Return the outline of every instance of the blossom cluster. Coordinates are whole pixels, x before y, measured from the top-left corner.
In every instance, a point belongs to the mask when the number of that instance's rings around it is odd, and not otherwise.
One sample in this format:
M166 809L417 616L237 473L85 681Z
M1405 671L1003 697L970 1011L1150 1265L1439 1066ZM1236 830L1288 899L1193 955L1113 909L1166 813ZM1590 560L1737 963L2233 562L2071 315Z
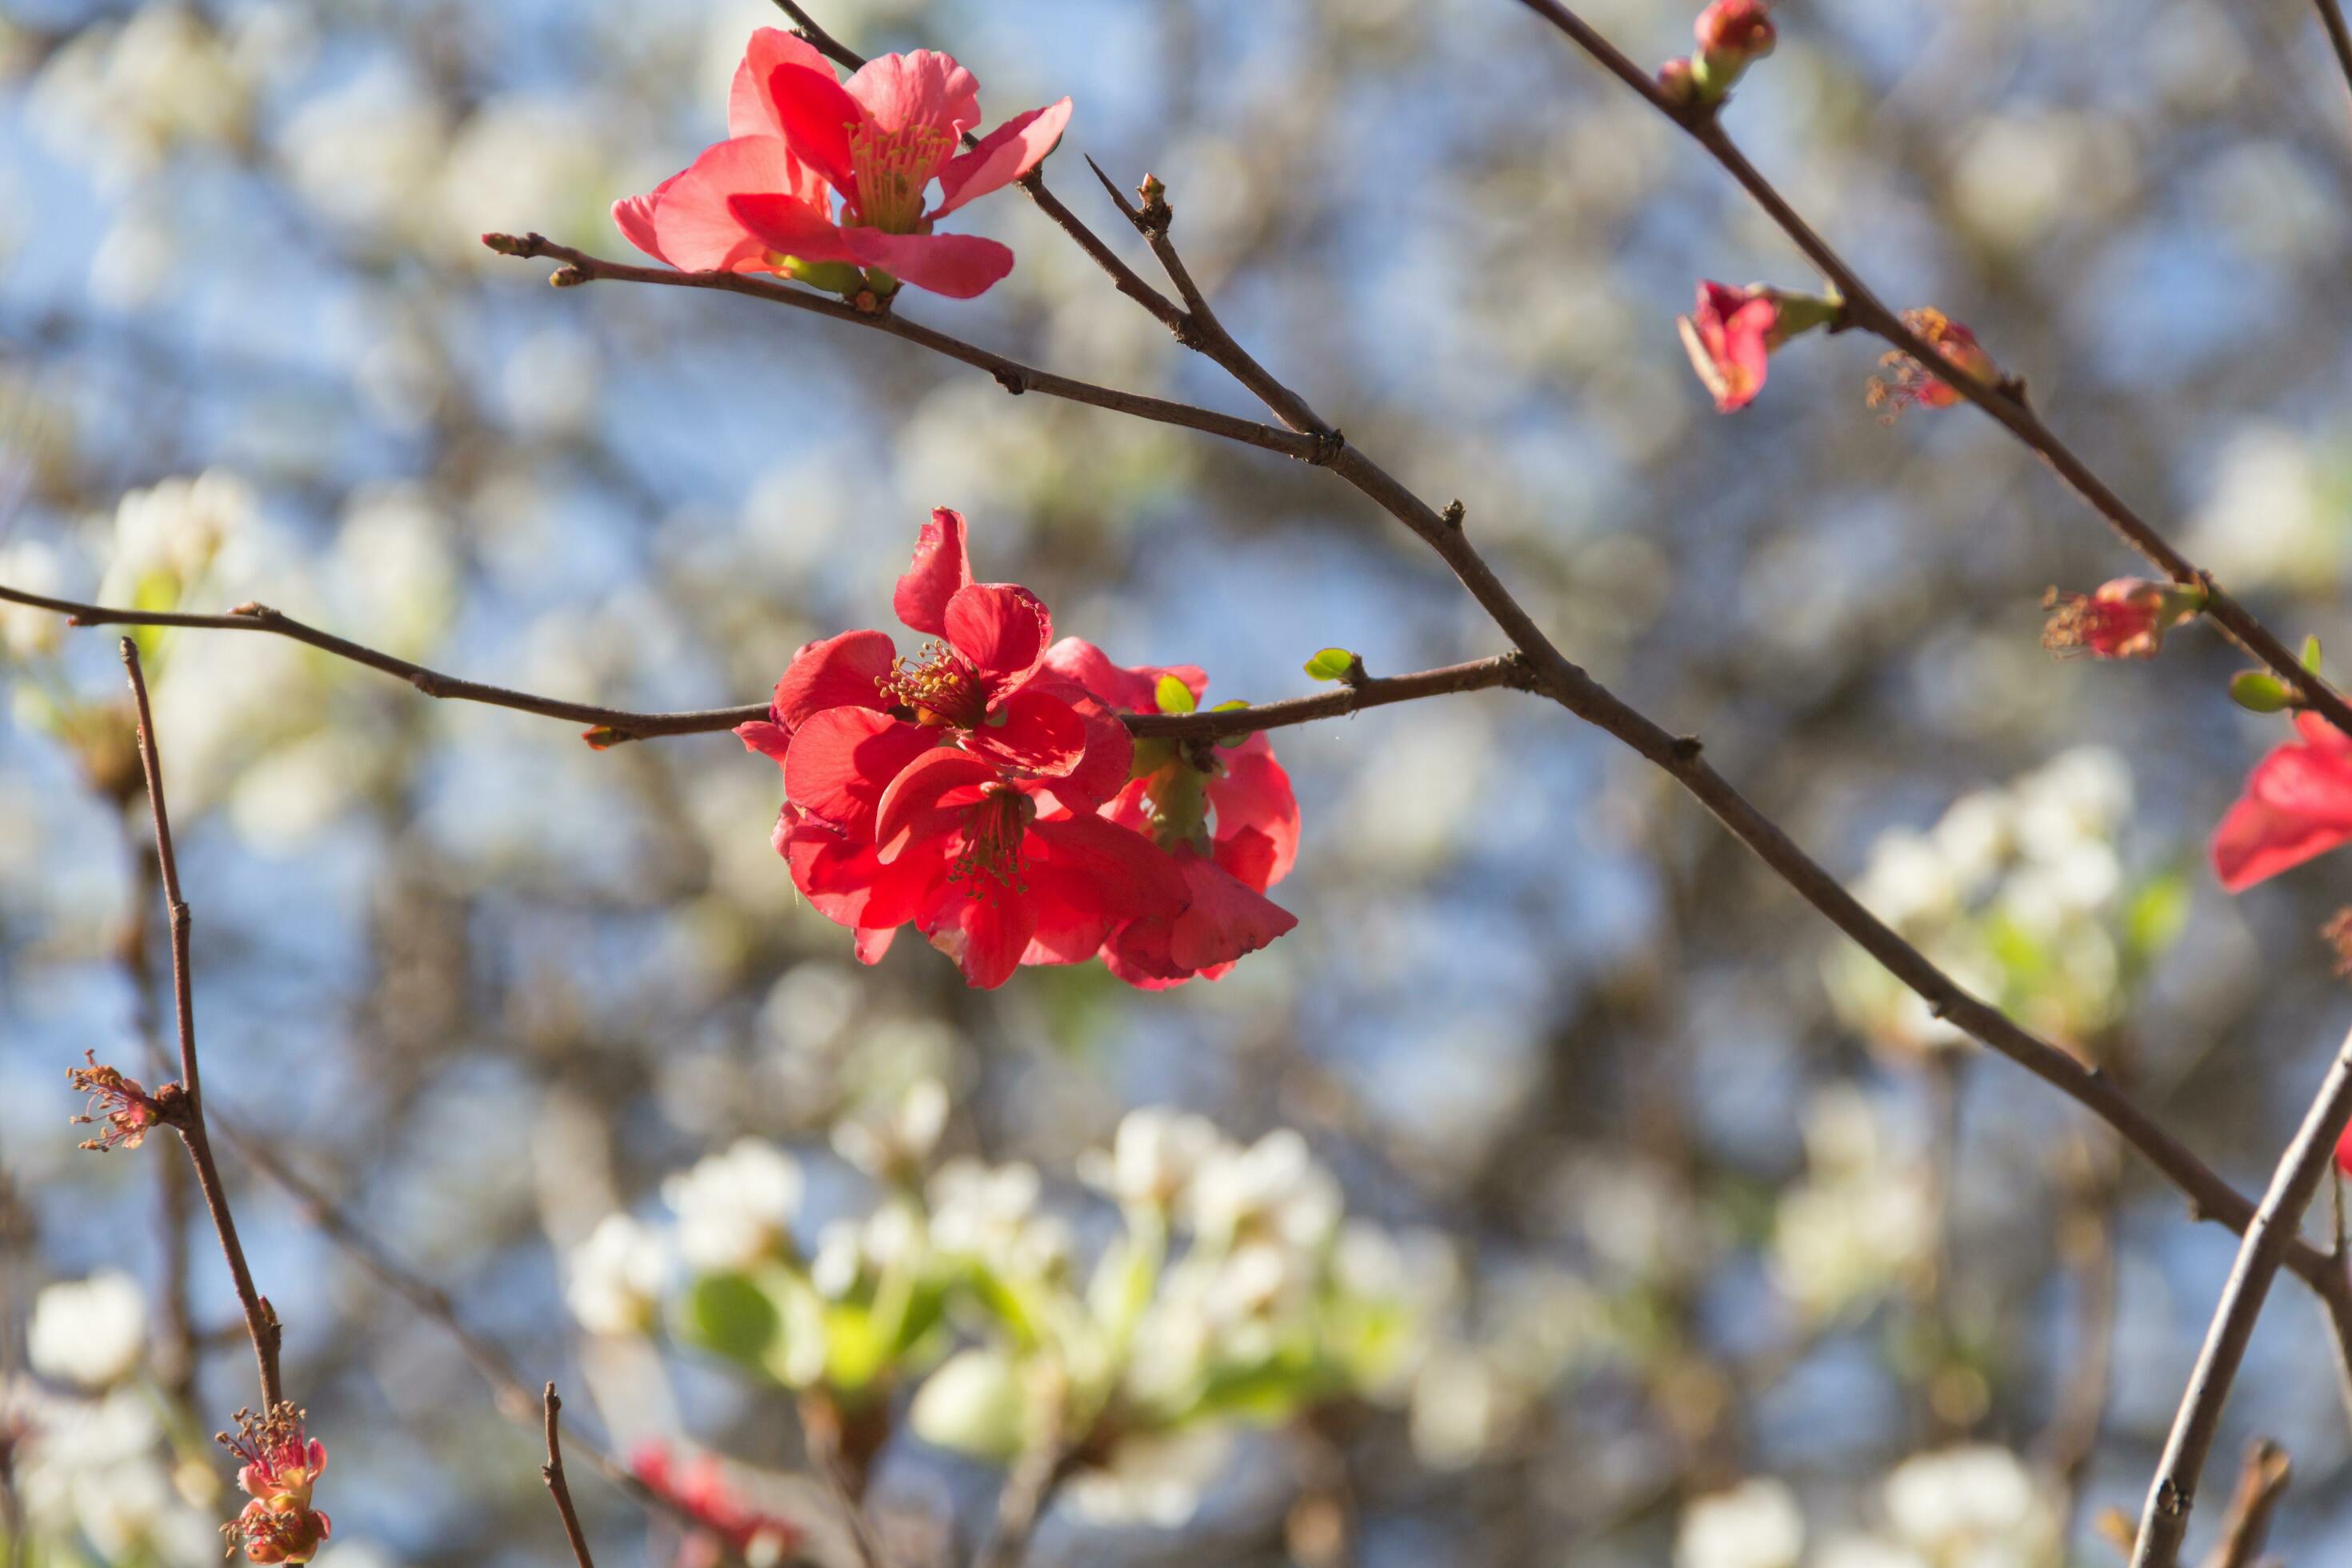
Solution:
M1047 1204L1045 1178L1030 1164L933 1159L947 1113L944 1089L922 1079L879 1114L845 1117L834 1128L834 1149L878 1184L873 1207L815 1219L803 1159L755 1138L741 1141L663 1183L669 1226L611 1215L572 1257L569 1298L583 1326L602 1334L668 1333L751 1379L821 1399L862 1431L893 1407L892 1392L911 1385L910 1429L925 1442L1000 1465L1053 1440L1080 1456L1066 1495L1087 1516L1104 1522L1180 1523L1223 1467L1243 1428L1276 1425L1338 1399L1402 1404L1413 1397L1454 1277L1445 1253L1349 1218L1338 1184L1292 1130L1238 1143L1200 1116L1154 1107L1129 1113L1076 1173L1118 1210L1118 1233L1090 1254L1076 1215ZM740 1535L764 1518L715 1467L662 1451L646 1478L668 1496L702 1498L714 1531Z
M1998 1446L1972 1444L1923 1452L1903 1461L1882 1479L1873 1521L1828 1533L1808 1555L1806 1515L1791 1488L1775 1479L1757 1478L1694 1500L1684 1510L1677 1533L1674 1568L1958 1568L1962 1563L2037 1568L2063 1560L2061 1514L2047 1488L2016 1453Z
M1291 868L1299 832L1296 795L1262 733L1229 746L1130 740L1121 713L1193 711L1207 680L1195 667L1120 667L1084 640L1055 640L1048 608L1024 586L975 581L961 515L941 508L925 523L893 603L902 623L929 641L908 657L880 630L850 631L802 647L776 685L768 718L739 728L743 743L780 764L786 795L772 838L798 889L825 917L854 931L859 959L876 963L906 925L957 961L972 986L999 986L1022 964L1076 963L1099 956L1118 978L1148 989L1215 977L1297 923L1264 894Z
M935 232L937 221L1026 174L1054 150L1072 113L1069 99L1013 117L964 149L961 140L980 123L976 80L950 57L929 49L877 57L843 82L814 46L780 28L756 31L733 79L729 105L729 136L653 191L615 203L614 222L639 249L681 270L772 273L843 294L886 297L903 283L956 298L976 297L1007 275L1014 263L1011 249L987 237ZM929 206L929 189L936 180L941 199Z

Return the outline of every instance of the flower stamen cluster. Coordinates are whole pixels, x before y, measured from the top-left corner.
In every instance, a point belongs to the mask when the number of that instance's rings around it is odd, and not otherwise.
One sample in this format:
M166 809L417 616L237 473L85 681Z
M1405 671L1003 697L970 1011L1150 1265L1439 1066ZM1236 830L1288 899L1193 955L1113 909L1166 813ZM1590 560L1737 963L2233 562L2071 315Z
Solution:
M87 1067L68 1068L68 1081L76 1091L89 1096L84 1113L69 1119L74 1125L104 1125L102 1133L78 1145L83 1150L101 1152L139 1147L151 1129L170 1120L180 1092L177 1084L165 1084L151 1096L141 1084L110 1066L98 1063L92 1051L86 1051Z
M249 1562L265 1564L310 1562L332 1533L330 1516L311 1507L313 1487L328 1463L324 1444L307 1436L303 1412L283 1401L261 1416L243 1408L236 1413L237 1435L218 1434L215 1438L239 1460L238 1485L251 1499L236 1519L222 1527L233 1552L241 1549Z

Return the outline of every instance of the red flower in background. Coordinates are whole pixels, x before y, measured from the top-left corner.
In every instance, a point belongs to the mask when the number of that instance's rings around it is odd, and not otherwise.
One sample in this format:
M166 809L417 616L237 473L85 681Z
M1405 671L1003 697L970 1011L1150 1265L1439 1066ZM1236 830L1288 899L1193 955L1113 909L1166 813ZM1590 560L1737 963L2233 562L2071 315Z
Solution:
M2044 647L2059 654L2087 653L2099 658L2148 658L2158 653L2164 634L2200 613L2205 600L2202 589L2137 578L2114 579L2087 595L2050 591L2043 605L2051 614L2043 634Z
M1945 408L1963 401L1962 393L1906 353L1897 351L1884 355L1880 364L1890 373L1888 378L1873 377L1867 386L1866 402L1872 407L1887 406L1886 419L1893 420L1906 406ZM1983 384L1991 384L2000 381L1999 366L1979 345L1971 330L1929 307L1903 312L1904 323L1933 348L1941 359Z
M1770 335L1780 318L1780 303L1768 293L1759 289L1736 289L1708 280L1698 284L1695 311L1676 321L1695 372L1714 398L1718 412L1732 413L1748 405L1761 389L1766 379Z
M2352 840L2352 741L2316 714L2302 713L2294 721L2301 738L2274 748L2252 770L2243 793L2217 826L2211 843L2212 860L2224 888L2234 893Z
M730 1480L725 1464L714 1455L698 1453L679 1463L663 1443L652 1442L639 1447L632 1457L631 1470L646 1488L692 1517L701 1525L701 1541L690 1537L678 1560L680 1566L714 1563L728 1556L751 1562L779 1561L804 1534L793 1520L758 1510L741 1498Z
M1054 149L1070 116L1069 100L1009 120L971 150L959 152L962 133L979 122L976 81L950 58L927 50L876 58L843 85L816 48L780 28L761 28L753 34L730 90L728 141L715 145L652 193L614 204L614 221L639 249L684 270L781 272L842 292L868 285L864 270L876 268L893 279L960 299L978 295L1010 272L1014 258L1007 247L979 237L933 234L935 220L1025 174ZM926 192L935 178L943 192L940 205L926 211Z
M1188 905L1172 915L1139 913L1116 929L1102 951L1108 968L1129 984L1157 990L1194 978L1220 979L1239 958L1268 944L1296 925L1296 918L1262 895L1287 873L1296 858L1299 825L1296 796L1264 733L1229 748L1152 738L1135 743L1134 777L1103 812L1108 819L1143 834L1172 856L1185 880ZM1067 637L1050 649L1045 665L1086 688L1115 710L1160 712L1163 682L1175 681L1194 707L1208 685L1204 673L1193 667L1118 667L1089 643Z

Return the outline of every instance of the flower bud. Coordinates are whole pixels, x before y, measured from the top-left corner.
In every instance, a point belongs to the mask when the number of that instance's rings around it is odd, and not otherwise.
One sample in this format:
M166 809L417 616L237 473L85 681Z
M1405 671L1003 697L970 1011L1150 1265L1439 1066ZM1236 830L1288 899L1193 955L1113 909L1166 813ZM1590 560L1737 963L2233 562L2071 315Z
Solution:
M1720 102L1752 62L1771 54L1778 38L1763 0L1714 0L1697 17L1693 31L1700 49L1691 64L1691 74L1701 101Z
M2044 647L2061 655L2085 653L2103 659L2154 658L2166 633L2198 615L2205 605L2202 588L2135 578L2111 580L2090 595L2063 594L2053 588L2044 596L2044 608L2051 613L2042 637Z

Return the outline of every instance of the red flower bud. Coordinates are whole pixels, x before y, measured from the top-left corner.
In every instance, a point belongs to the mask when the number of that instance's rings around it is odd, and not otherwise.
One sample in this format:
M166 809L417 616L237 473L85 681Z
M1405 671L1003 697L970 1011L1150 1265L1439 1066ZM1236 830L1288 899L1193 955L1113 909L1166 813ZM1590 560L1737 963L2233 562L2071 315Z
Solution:
M2165 634L2201 612L2205 596L2200 589L2144 579L2126 578L2107 582L2090 595L2063 594L2053 588L2044 599L2044 608L2051 613L2042 638L2044 647L2062 655L2086 653L2098 658L2145 658L2156 656Z
M1962 401L1962 395L1908 354L1897 350L1882 357L1881 364L1889 374L1887 378L1874 377L1868 384L1866 400L1870 407L1886 406L1890 423L1906 405L1942 409ZM1990 384L2000 381L2000 368L1979 344L1971 330L1930 307L1903 312L1904 323L1936 350L1940 358L1980 383Z

